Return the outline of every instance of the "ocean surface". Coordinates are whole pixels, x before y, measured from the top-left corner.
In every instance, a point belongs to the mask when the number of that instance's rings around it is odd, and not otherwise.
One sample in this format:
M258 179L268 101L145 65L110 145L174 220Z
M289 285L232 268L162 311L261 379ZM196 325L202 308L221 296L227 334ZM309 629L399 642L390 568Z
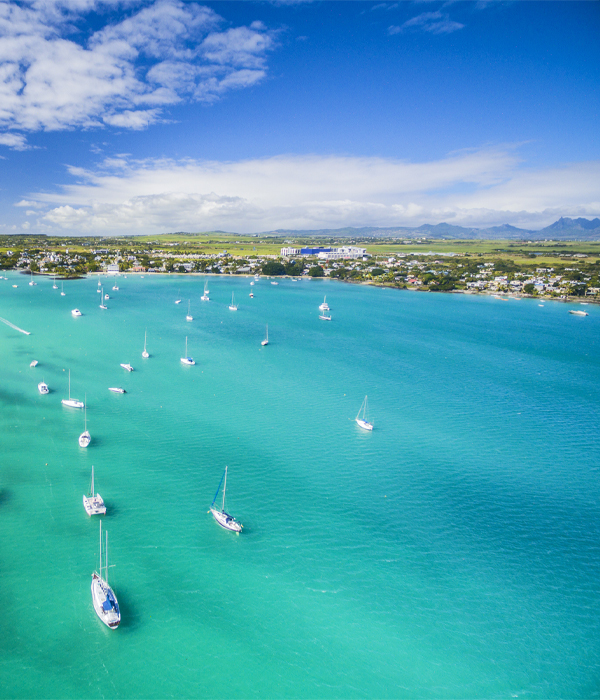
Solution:
M104 279L108 310L101 310L96 278L66 282L64 298L46 277L30 287L26 276L10 272L0 283L0 316L32 334L27 336L0 322L0 698L596 698L600 690L600 307L392 290L313 280L250 283L249 278L209 277L210 303L201 303L204 277L120 276L118 292ZM122 623L115 632L105 627L93 612L90 575L98 565L98 519L86 516L81 498L88 490L92 465L107 508L109 579L121 606ZM221 529L207 512L227 464L227 508L245 527L239 536ZM90 448L78 447L85 413L62 406L71 370L71 396L86 401ZM368 434L353 421L366 394L374 430ZM318 307L326 293L333 321L320 322ZM186 336L195 367L182 365ZM570 316L568 308L588 309L589 317ZM44 379L52 393L40 396L36 384ZM126 395L110 394L108 386L124 386ZM145 330L150 358L142 360ZM227 309L234 291L239 311ZM268 323L270 345L260 347ZM186 323L188 299L194 320Z

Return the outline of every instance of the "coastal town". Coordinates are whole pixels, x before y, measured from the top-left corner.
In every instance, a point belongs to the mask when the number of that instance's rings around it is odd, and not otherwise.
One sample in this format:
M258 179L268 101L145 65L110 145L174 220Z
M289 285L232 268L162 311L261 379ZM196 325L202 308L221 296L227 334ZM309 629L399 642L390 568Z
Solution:
M119 273L253 275L257 273L270 276L319 277L412 290L530 296L561 299L583 298L600 301L600 250L595 243L576 246L522 246L503 247L502 241L494 241L494 247L477 253L477 246L466 246L459 241L420 240L410 241L364 239L360 241L333 241L326 245L321 241L295 241L264 238L256 240L252 237L212 237L208 234L178 234L147 241L140 237L120 238L86 238L58 239L42 236L6 236L0 240L0 268L69 279L95 273L115 274Z

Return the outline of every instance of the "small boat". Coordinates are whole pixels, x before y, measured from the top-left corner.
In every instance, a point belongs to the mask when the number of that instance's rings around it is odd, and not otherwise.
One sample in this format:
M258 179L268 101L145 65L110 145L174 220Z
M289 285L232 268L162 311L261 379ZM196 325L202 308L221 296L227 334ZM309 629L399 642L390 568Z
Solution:
M204 301L209 301L209 295L208 284L209 283L205 282L203 295L201 296L201 300Z
M51 288L56 289L58 289L58 286L56 284L56 279L54 275L53 282L53 287Z
M14 288L18 288L18 285L14 284L11 286Z
M279 283L275 281L272 281L271 284L274 285L278 285Z
M103 298L104 300L103 288L101 291L101 303L99 306L99 308L104 309L108 309L108 308L104 303Z
M47 385L44 381L43 381L38 384L38 389L40 393L40 394L44 395L49 393L49 389Z
M225 496L226 492L227 466L226 467L220 483L210 508L210 511L218 524L225 529L239 533L242 529L244 527L225 511ZM222 483L223 483L223 490L222 505L220 510L214 506Z
M84 432L80 435L78 440L79 446L84 448L88 447L91 441L91 436L87 428L87 404L84 408ZM86 396L85 394L84 399L86 403Z
M190 365L195 365L195 361L190 357L187 354L187 337L186 335L185 348L185 353L184 357L180 358L180 360L183 364Z
M31 281L29 282L29 286L37 286L37 282L36 284L33 280L32 271L30 270Z
M369 431L373 431L373 424L367 420L368 416L368 410L367 395L364 400L355 419L356 423L362 428Z
M120 363L120 366L130 372L134 371L134 368L128 363Z
M147 358L149 357L149 353L147 351L146 346L146 342L147 332L145 332L144 351L143 349L142 356L143 358Z
M232 291L232 300L230 306L229 304L229 309L235 311L239 310L238 309L238 306L235 304L234 295Z
M319 307L319 309L323 311L329 311L330 309L330 308L326 301L326 296L324 297L324 301Z
M253 298L254 296L253 292L251 291L249 295L250 298Z
M37 360L33 360L30 364L30 367L33 368L37 366L38 365L38 361Z
M95 291L98 293L102 294L102 289L99 288Z
M538 304L538 306L543 308L544 306L544 304Z
M174 304L180 304L181 302L180 294L180 290L178 290L178 296L177 300L175 300Z
M105 294L104 297L105 301L106 300L110 299L109 295L107 294Z
M90 490L87 496L83 495L83 504L86 511L89 516L106 513L106 508L100 494L94 494L94 466L92 466L91 481Z
M84 408L84 403L76 399L72 399L70 393L70 369L69 372L69 399L62 399L61 403L66 406L76 408Z
M61 296L65 296L66 294L64 292L64 282L61 281Z
M121 617L117 599L107 580L108 565L107 560L107 536L106 536L104 557L105 565L103 568L102 564L102 527L100 522L100 563L99 572L95 571L92 575L91 591L94 608L98 616L102 622L112 629L116 629L120 623ZM104 567L104 578L102 576L102 572Z
M78 317L83 315L82 314L79 309L76 308L71 311L71 312L74 317Z
M268 335L268 323L266 326L266 336L265 338L261 343L262 346L265 346L269 344Z
M119 387L109 387L109 391L120 394L125 394L126 392L123 388Z
M583 311L579 310L570 310L569 313L574 315L583 316L587 316L589 315L588 312Z
M101 279L99 279L97 285L99 287L103 286L102 285Z
M119 291L119 287L115 284L112 289L114 291Z
M254 281L251 281L250 284L250 286L254 286Z
M324 313L319 315L319 319L322 320L327 321L331 321L332 319L331 315L327 316L325 312Z
M190 300L188 300L188 312L186 316L186 321L191 322L189 321L193 321L193 316L191 316L190 311Z

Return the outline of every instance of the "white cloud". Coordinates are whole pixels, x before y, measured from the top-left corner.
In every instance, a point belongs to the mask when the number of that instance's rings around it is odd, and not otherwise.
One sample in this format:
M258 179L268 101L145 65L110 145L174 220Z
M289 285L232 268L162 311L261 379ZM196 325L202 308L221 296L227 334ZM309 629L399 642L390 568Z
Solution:
M15 150L25 150L29 148L27 144L25 136L21 134L12 133L8 133L0 134L0 144L8 146Z
M41 0L20 4L10 0L0 0L0 130L5 131L0 144L23 149L26 138L13 132L116 126L122 128L140 129L163 119L161 109L184 101L213 102L228 91L253 85L266 76L266 55L274 46L274 35L259 21L248 26L219 30L224 21L211 9L192 2L177 0L159 0L130 14L120 22L108 25L92 34L86 43L78 43L70 37L81 35L73 27L86 18L83 13L109 5L137 6L141 0L95 2L91 0Z
M377 226L409 226L446 221L469 226L494 225L504 223L541 229L561 215L600 216L600 162L577 163L555 168L534 170L524 169L514 151L506 148L463 151L432 162L414 163L389 159L334 156L284 156L234 162L212 162L160 160L133 161L124 156L106 160L93 171L72 167L68 170L77 181L54 194L42 193L27 198L45 206L37 224L39 231L66 231L104 234L121 232L144 233L179 230L195 231L221 229L246 233L283 228L313 228L372 225Z
M411 30L421 30L435 34L448 34L461 29L466 26L458 22L451 20L447 14L439 11L433 12L425 12L408 20L399 26L392 25L388 29L388 33L392 35Z

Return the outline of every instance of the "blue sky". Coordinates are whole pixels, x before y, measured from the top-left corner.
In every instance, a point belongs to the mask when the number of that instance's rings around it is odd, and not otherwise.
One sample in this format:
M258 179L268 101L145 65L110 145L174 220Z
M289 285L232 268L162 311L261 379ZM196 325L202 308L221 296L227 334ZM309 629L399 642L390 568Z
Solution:
M249 2L197 2L120 0L0 0L0 233L125 234L215 230L243 232L351 226L413 226L444 221L467 226L489 226L506 223L536 230L563 216L600 216L600 3L594 2Z

